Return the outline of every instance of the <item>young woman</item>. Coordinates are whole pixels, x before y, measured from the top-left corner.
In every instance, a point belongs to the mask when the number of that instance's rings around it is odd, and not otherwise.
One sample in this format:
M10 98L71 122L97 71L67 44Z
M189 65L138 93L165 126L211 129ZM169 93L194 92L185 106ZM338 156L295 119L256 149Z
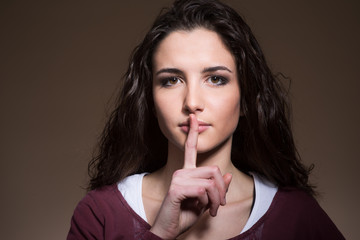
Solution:
M298 158L289 123L286 93L268 68L262 52L249 27L233 9L215 0L184 0L175 2L173 6L159 16L141 44L134 51L119 97L117 107L112 114L103 133L99 155L90 162L89 169L91 176L88 193L75 210L68 239L344 239L341 234L313 197L314 191L308 180L310 169L304 167Z

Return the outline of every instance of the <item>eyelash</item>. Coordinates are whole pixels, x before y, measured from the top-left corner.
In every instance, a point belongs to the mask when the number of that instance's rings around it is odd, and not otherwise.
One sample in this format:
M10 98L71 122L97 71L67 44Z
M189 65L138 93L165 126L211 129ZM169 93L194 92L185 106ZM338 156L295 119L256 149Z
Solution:
M212 85L215 86L221 86L225 85L230 81L225 77L217 75L214 75L207 78L206 81L207 82ZM164 87L170 87L175 85L182 81L180 77L173 76L175 77L167 77L163 79L161 79L161 86ZM218 83L214 83L210 81L215 80L221 81ZM170 81L173 81L176 80L176 83L171 84Z
M161 80L161 86L164 87L170 87L175 85L180 81L182 80L178 77L167 77ZM172 80L176 80L177 82L174 84L172 84L168 83Z
M219 86L226 85L229 81L226 77L215 75L214 76L210 76L207 80L210 84L217 86ZM220 81L220 83L212 83L211 80L213 80L216 79Z

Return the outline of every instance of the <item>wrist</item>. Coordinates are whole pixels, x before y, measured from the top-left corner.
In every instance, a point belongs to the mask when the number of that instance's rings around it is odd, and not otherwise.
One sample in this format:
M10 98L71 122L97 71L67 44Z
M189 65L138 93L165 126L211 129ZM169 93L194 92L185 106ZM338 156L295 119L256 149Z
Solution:
M177 237L173 235L174 234L169 233L169 231L162 229L164 228L159 228L155 226L153 226L150 230L150 232L162 239L165 240L173 240Z

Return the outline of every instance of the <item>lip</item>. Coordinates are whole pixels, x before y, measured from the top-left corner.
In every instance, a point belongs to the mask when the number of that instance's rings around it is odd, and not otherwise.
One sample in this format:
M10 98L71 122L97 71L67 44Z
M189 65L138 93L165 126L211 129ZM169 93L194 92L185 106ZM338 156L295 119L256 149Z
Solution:
M198 132L201 133L205 131L209 128L210 128L211 124L205 122L200 120L198 120L198 126L199 124ZM189 121L185 121L181 123L180 122L179 126L183 132L188 133L190 129L190 126Z

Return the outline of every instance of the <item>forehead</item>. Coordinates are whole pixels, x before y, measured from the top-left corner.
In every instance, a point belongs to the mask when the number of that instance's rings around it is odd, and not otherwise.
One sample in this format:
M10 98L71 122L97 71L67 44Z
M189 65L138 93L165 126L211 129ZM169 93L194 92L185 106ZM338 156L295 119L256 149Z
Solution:
M197 28L189 31L181 30L175 31L171 33L160 42L153 55L153 66L154 70L164 67L177 67L177 65L190 66L199 66L199 64L210 66L216 64L223 64L227 65L235 70L235 60L232 54L223 42L220 36L216 32L202 28Z

